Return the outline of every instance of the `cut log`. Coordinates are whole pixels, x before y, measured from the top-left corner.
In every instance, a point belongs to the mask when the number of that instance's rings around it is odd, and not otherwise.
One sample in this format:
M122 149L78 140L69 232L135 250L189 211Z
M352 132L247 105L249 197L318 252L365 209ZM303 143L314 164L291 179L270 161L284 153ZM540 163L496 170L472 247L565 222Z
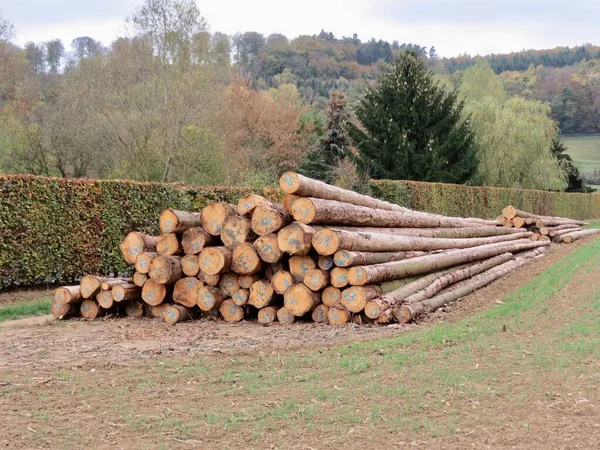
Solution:
M183 273L181 267L181 257L175 256L165 256L161 255L153 260L150 266L148 275L151 279L160 284L172 284L182 277Z
M138 254L135 260L135 264L134 264L136 271L141 272L139 273L147 274L149 269L150 264L154 258L158 256L158 252L148 252L146 253L142 253Z
M354 314L352 318L352 322L357 325L363 325L370 324L374 323L374 320L367 317L366 315L362 314Z
M483 245L472 248L447 251L405 260L373 265L352 267L348 273L348 279L351 285L365 285L402 278L409 276L423 274L469 262L485 259L507 252L522 251L548 245L550 243L538 241L534 242L529 239Z
M518 217L513 218L512 221L514 227L517 228L523 228L525 225L525 221L523 218L516 216Z
M277 316L278 322L285 325L292 324L295 320L295 316L285 307L280 307L277 312Z
M532 218L524 218L526 225L531 225L535 223L535 220Z
M54 302L63 305L78 303L82 302L84 299L81 293L79 284L76 286L64 286L56 289L54 297Z
M132 283L127 284L121 284L113 286L111 291L113 300L116 302L128 301L137 300L141 299L141 291L139 287Z
M258 205L263 205L270 206L273 204L263 197L259 195L253 194L248 194L238 200L237 207L237 211L239 215L246 216L252 216L255 209Z
M177 235L173 233L164 234L157 237L157 253L160 255L183 255L184 253L181 241Z
M205 273L211 275L220 275L229 271L232 266L233 253L232 250L224 246L217 247L207 247L203 249L199 256L199 262L200 270Z
M102 282L110 279L110 278L94 276L90 275L86 275L81 278L80 284L80 294L84 299L93 298L100 292Z
M163 284L160 284L149 278L142 288L142 298L148 305L156 306L162 303L168 295L172 294L172 286L167 286Z
M181 265L182 271L185 275L189 277L193 277L197 276L200 271L200 267L199 256L194 254L189 254L182 257L181 261Z
M134 281L133 280L132 278L112 278L114 279L109 279L102 282L101 285L101 289L104 290L110 290L114 288L115 286L120 285L125 285L130 284Z
M497 221L499 225L503 225L506 218L502 214L498 216L497 216L495 220Z
M556 237L555 241L559 243L562 242L569 244L578 239L579 239L600 233L600 229L591 229L589 230L577 231L569 233L564 234Z
M509 205L507 207L503 208L502 213L502 217L506 219L510 219L514 218L517 214L516 210L513 206Z
M149 278L147 274L144 274L136 271L133 276L132 280L135 285L139 287L143 287L146 282Z
M187 230L182 234L181 243L184 253L188 255L194 254L198 254L206 247L212 245L216 245L218 241L218 238L212 235L202 228L194 227Z
M498 226L489 226L483 225L455 228L399 228L344 226L333 225L325 227L326 226L315 225L314 227L317 231L324 228L331 228L342 231L370 233L378 233L399 236L408 236L430 238L441 238L454 239L497 236L523 232L524 230L509 228L505 228Z
M231 299L236 305L240 306L244 306L248 303L249 295L249 289L240 288L231 295Z
M287 270L288 266L288 264L284 264L283 260L280 260L279 262L266 265L264 273L264 277L269 280L278 272Z
M147 235L137 232L130 232L125 238L121 244L120 247L123 257L128 264L134 264L137 257L140 253L149 252L156 252L156 237Z
M56 319L61 320L71 317L79 315L79 304L76 303L62 304L56 302L52 302L51 307L51 313Z
M208 286L203 286L198 292L198 301L197 303L201 310L205 311L209 311L218 308L225 299L225 295L217 288Z
M341 267L350 267L358 265L368 265L403 260L425 255L427 253L422 251L416 252L411 251L393 252L358 252L343 250L341 250L334 253L333 260L336 266Z
M278 244L278 239L276 234L270 234L263 236L259 237L253 244L258 253L259 257L266 263L276 263L283 257L283 253Z
M331 270L330 275L330 282L332 286L338 288L342 288L348 285L349 281L348 280L348 268L336 267ZM365 266L368 267L370 266Z
M284 295L284 305L291 314L298 317L312 311L320 302L320 295L312 291L302 283L298 283L287 289Z
M301 197L291 194L285 194L282 201L282 205L284 209L287 213L292 214L293 210L293 204L297 199L301 198Z
M170 304L163 312L163 319L165 323L170 324L174 324L183 321L188 320L192 320L194 317L194 313L192 309L184 306L180 304Z
M340 304L346 308L351 312L358 313L364 310L370 301L382 295L396 290L416 280L411 277L387 282L374 285L358 286L352 286L341 292ZM381 314L378 312L377 317Z
M149 316L149 317L158 318L163 318L163 311L171 305L170 303L162 303L159 305L154 306L145 304L147 305L142 304L143 307L144 305ZM132 304L136 304L137 303L139 304L141 302L132 302Z
M549 231L549 236L554 238L562 235L584 230L580 227L575 227L577 228L570 228L553 231Z
M252 244L248 243L244 243L235 248L232 253L232 259L231 270L241 275L251 275L259 272L262 268L262 262L258 254Z
M309 270L317 269L316 263L314 258L310 256L292 256L288 262L289 266L289 270L292 276L296 282L302 282Z
M271 282L275 291L280 294L284 294L286 290L294 284L294 279L290 272L284 271L280 271L275 273L271 279Z
M280 209L275 206L271 207L263 205L259 205L255 209L253 214L251 223L252 229L257 235L262 236L269 234L275 233L283 228L293 221L292 220L291 216L282 209Z
M334 267L334 263L333 256L330 256L323 255L319 256L317 264L320 269L329 271L330 270Z
M493 243L511 241L531 237L530 232L479 238L450 239L444 238L426 238L407 236L394 236L376 233L349 232L326 228L315 233L312 240L313 247L321 255L332 255L341 250L381 252L419 251L448 250L446 249L470 248Z
M312 236L317 232L317 228L297 222L295 222L279 230L277 237L279 248L284 252L293 255L303 256L308 254L312 248Z
M125 314L129 317L131 317L138 318L143 316L145 312L145 306L143 302L137 301L132 301L134 302L127 303L125 306Z
M329 285L330 273L327 271L319 269L313 269L309 270L303 280L303 283L310 289L315 292L319 291L323 289Z
M251 227L251 219L236 214L232 214L226 218L223 224L221 235L221 240L225 246L232 249L245 242L255 241L256 235Z
M538 228L539 232L540 235L544 236L548 236L550 232L550 230L546 227L542 225Z
M276 298L274 289L271 283L267 281L263 280L259 280L251 286L249 295L249 299L247 304L255 307L258 309L268 306L274 302Z
M107 310L99 306L95 300L87 299L81 303L80 310L80 316L88 320L93 320L102 317L107 314Z
M316 323L328 323L329 321L328 317L329 307L323 304L319 304L313 311L311 316L312 320Z
M96 296L96 300L100 307L105 308L103 309L108 309L112 308L114 304L114 300L112 295L111 290L101 290Z
M552 227L546 227L548 228L550 232L550 236L553 236L552 233L558 231L564 230L566 229L581 228L581 226L570 224L563 224L565 225L560 225Z
M203 287L203 283L194 277L186 277L180 279L175 283L173 291L173 301L186 307L191 308L197 305L198 296L198 292L201 287Z
M517 209L510 205L503 209L503 215L506 217L513 215L511 218L517 216L524 218L528 218L543 222L545 226L556 226L564 224L574 224L582 226L586 225L587 223L582 221L568 218L560 217L546 216L538 215L523 211Z
M277 312L279 308L274 306L268 306L259 310L257 316L258 322L264 325L269 325L273 323L277 318Z
M203 272L200 272L197 277L199 281L200 281L209 286L213 287L218 286L220 279L220 275L210 275Z
M540 234L536 232L534 233L533 233L530 239L533 241L539 241L541 237L541 234Z
M321 300L324 305L330 307L340 304L342 295L342 291L339 289L332 286L327 286L323 291L321 295Z
M253 274L251 275L240 275L238 279L238 281L240 288L246 289L250 289L253 283L264 278L261 274Z
M352 316L351 312L342 306L338 305L329 309L328 314L328 320L330 325L338 326L347 323L351 321Z
M222 275L219 283L219 288L226 296L230 296L236 291L240 288L239 281L239 275L232 273L227 273Z
M159 225L160 229L163 234L172 233L182 233L193 227L202 227L201 213L197 212L189 212L171 209L167 209L162 212L159 217Z
M219 236L222 231L223 224L227 217L236 213L232 205L222 202L217 202L207 205L202 211L202 226L205 231L214 236Z
M241 321L244 317L244 308L238 305L231 299L227 299L222 302L219 307L219 311L224 320L228 322L237 322Z

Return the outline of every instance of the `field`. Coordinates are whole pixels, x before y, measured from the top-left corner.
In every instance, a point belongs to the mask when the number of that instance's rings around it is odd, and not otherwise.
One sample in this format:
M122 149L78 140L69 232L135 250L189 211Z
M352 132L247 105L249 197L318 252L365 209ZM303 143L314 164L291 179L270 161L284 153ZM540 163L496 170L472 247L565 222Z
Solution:
M575 164L579 170L588 172L600 169L600 135L581 135L577 136L561 136L568 150L568 154L573 158Z
M12 448L293 448L297 449L387 447L446 448L593 448L600 438L600 423L597 412L600 396L600 239L587 239L569 246L556 246L552 253L418 324L406 327L332 327L313 324L263 327L215 322L183 323L173 327L154 321L121 320L53 322L45 316L0 323L1 401L0 444Z

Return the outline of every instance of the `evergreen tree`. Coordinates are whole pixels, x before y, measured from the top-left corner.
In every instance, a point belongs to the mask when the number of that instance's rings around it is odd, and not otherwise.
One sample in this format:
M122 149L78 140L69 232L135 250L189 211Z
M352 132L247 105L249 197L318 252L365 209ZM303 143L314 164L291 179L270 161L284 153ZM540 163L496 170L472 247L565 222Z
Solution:
M377 179L400 179L462 183L467 181L473 174L477 166L473 136L467 123L460 118L464 103L458 101L456 92L448 93L433 80L433 73L428 70L421 59L413 52L404 52L392 65L391 70L380 78L377 85L367 88L354 111L362 126L349 125L349 132L359 152L357 162L360 170Z
M568 186L566 189L567 192L589 192L592 190L589 189L581 178L581 175L578 169L574 164L571 156L566 153L567 148L557 134L553 140L551 150L552 154L559 162L565 171L568 177Z

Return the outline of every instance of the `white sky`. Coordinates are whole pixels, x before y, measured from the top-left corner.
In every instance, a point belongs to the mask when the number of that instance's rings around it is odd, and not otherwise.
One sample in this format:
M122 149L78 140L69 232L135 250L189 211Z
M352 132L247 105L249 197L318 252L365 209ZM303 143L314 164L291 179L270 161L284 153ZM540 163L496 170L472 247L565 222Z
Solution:
M390 41L411 42L429 47L433 45L440 56L454 56L462 53L477 54L502 53L532 48L540 49L600 42L600 0L572 0L568 2L553 0L308 0L302 1L266 0L196 0L212 30L233 34L237 32L256 31L266 34L281 33L291 38L304 34L318 34L322 28L339 37L356 33L363 42L373 37ZM124 20L142 0L0 0L0 9L4 17L15 25L17 32L17 43L22 44L28 41L41 42L60 37L68 48L72 39L79 36L88 36L108 44L118 36L125 34Z

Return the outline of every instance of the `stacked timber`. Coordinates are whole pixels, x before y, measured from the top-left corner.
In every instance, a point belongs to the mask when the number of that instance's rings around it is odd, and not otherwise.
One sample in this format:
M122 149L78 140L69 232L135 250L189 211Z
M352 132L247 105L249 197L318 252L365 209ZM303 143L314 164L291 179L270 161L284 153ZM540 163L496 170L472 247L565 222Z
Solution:
M205 317L219 317L229 322L251 320L263 325L291 323L306 320L334 325L406 322L456 300L543 255L551 243L546 239L533 239L535 230L515 226L514 217L525 215L515 209L510 228L503 220L454 217L416 211L314 180L292 172L285 172L279 180L285 195L280 205L253 193L241 198L236 205L219 202L210 203L198 213L170 209L163 211L158 219L161 235L149 236L133 230L121 243L122 256L133 268L132 278L83 277L79 286L68 286L57 290L52 312L59 318L79 316L91 319L108 315L161 317L168 324ZM556 239L573 234L573 225L581 226L580 222L557 218L538 218L554 231Z

